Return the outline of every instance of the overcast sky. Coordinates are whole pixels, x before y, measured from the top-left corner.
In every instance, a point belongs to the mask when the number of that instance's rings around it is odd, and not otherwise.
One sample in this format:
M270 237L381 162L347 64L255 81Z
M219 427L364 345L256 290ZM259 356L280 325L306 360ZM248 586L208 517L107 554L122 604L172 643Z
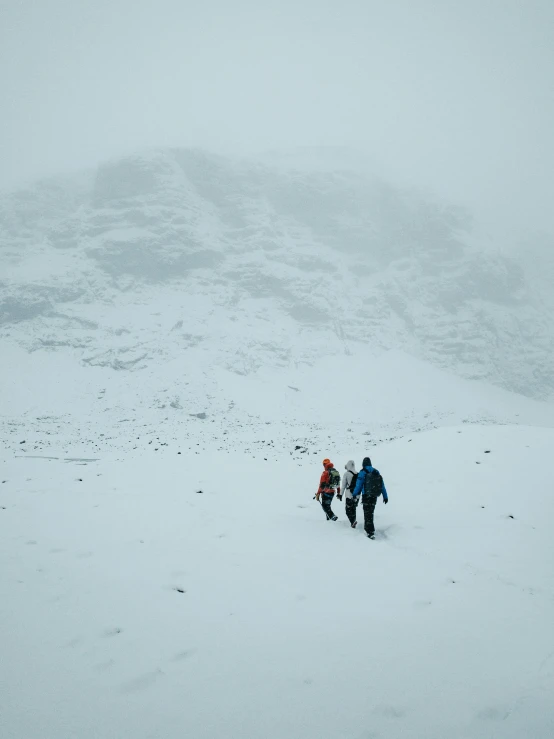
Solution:
M435 190L443 196L484 208L496 219L554 229L554 0L0 0L0 188L10 187L35 176L76 169L137 148L154 145L198 145L231 154L308 145L351 146L367 152L395 179Z

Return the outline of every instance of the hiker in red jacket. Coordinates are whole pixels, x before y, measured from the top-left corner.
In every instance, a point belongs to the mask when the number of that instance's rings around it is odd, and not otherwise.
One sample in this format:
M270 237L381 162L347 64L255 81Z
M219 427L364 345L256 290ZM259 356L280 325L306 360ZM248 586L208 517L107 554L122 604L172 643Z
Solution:
M327 458L323 460L324 471L321 476L319 487L315 497L320 502L328 520L337 521L337 516L332 512L331 505L335 492L340 496L340 481L341 483L340 473L334 467L332 462Z

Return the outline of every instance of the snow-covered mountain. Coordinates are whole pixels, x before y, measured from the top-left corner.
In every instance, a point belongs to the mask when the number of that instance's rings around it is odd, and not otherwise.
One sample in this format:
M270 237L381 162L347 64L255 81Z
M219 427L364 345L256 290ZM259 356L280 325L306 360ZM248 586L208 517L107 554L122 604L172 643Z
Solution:
M51 180L3 197L0 203L0 632L6 637L0 666L2 738L225 739L377 739L382 736L415 739L551 739L553 732L552 464L554 409L552 256L548 240L531 240L507 257L473 232L466 214L393 188L355 166L337 169L340 151L314 165L314 150L291 162L272 153L260 161L234 161L191 150L171 150L117 160L79 176ZM377 508L377 539L371 542L347 524L342 503L333 503L340 520L328 523L314 499L324 456L339 468L370 453L386 480L391 502Z
M552 267L543 251L529 266L528 249L507 257L473 232L469 216L455 208L430 202L350 167L342 170L293 168L289 164L231 160L196 150L164 150L113 161L78 176L44 181L26 190L5 195L0 201L0 315L3 346L18 345L32 352L61 352L83 366L135 371L177 359L188 372L191 360L245 375L267 366L284 368L351 353L360 345L369 345L373 357L398 349L463 377L478 379L533 397L548 398L554 394Z

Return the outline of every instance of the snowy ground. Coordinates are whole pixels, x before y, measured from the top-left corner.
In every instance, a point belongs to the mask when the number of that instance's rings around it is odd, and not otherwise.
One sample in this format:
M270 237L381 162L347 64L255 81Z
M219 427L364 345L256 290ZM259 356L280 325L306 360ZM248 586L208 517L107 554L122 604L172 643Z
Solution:
M313 498L320 470L320 456L292 456L286 448L265 460L262 452L170 450L161 457L146 449L104 451L93 461L64 461L63 448L51 449L52 460L5 451L0 474L0 626L2 635L0 736L4 739L176 739L181 737L267 739L551 739L554 735L554 549L551 527L554 511L553 428L462 425L408 435L370 450L387 483L391 504L377 507L378 539L373 542L348 527L341 504L337 503L338 523L327 522ZM340 469L351 456L359 462L366 449L345 435L326 450Z
M55 180L0 199L0 705L0 739L550 739L554 736L554 547L552 543L554 404L538 401L553 396L551 255L547 247L526 246L525 259L510 259L473 231L465 215L355 174L283 173L194 151L174 150L116 160L81 178ZM370 453L390 491L390 505L377 507L378 535L373 543L349 527L338 503L339 522L326 522L314 498L323 458L331 455L339 468Z
M465 380L398 351L374 352L368 347L352 348L352 354L320 359L314 367L304 364L279 369L267 367L251 375L240 375L215 366L214 357L193 349L178 360L157 364L155 368L132 372L82 366L76 359L61 352L28 352L6 343L0 366L0 444L12 454L76 457L123 455L135 451L173 457L177 451L205 453L223 450L250 457L264 451L263 457L276 461L301 446L300 454L327 456L339 441L347 450L363 443L370 446L411 433L458 424L517 424L554 427L554 404L536 401L483 383Z

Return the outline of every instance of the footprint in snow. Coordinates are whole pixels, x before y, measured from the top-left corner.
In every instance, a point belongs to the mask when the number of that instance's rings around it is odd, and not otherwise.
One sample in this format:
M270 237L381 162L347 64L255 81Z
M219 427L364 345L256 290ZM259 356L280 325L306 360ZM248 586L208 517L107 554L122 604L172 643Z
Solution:
M381 716L388 718L400 719L405 717L407 713L406 709L400 707L389 705L381 705L374 708L374 713L378 714Z
M77 637L73 639L72 639L64 644L63 643L63 648L74 648L80 645L85 641L82 637Z
M508 712L507 711L492 707L488 707L481 710L476 714L477 718L483 720L494 721L498 721L506 719Z
M120 686L120 693L128 693L135 692L146 689L152 685L164 674L160 668L156 670L145 674L127 682Z
M110 660L94 665L94 668L96 671L103 672L108 670L115 665L115 660L111 659Z

